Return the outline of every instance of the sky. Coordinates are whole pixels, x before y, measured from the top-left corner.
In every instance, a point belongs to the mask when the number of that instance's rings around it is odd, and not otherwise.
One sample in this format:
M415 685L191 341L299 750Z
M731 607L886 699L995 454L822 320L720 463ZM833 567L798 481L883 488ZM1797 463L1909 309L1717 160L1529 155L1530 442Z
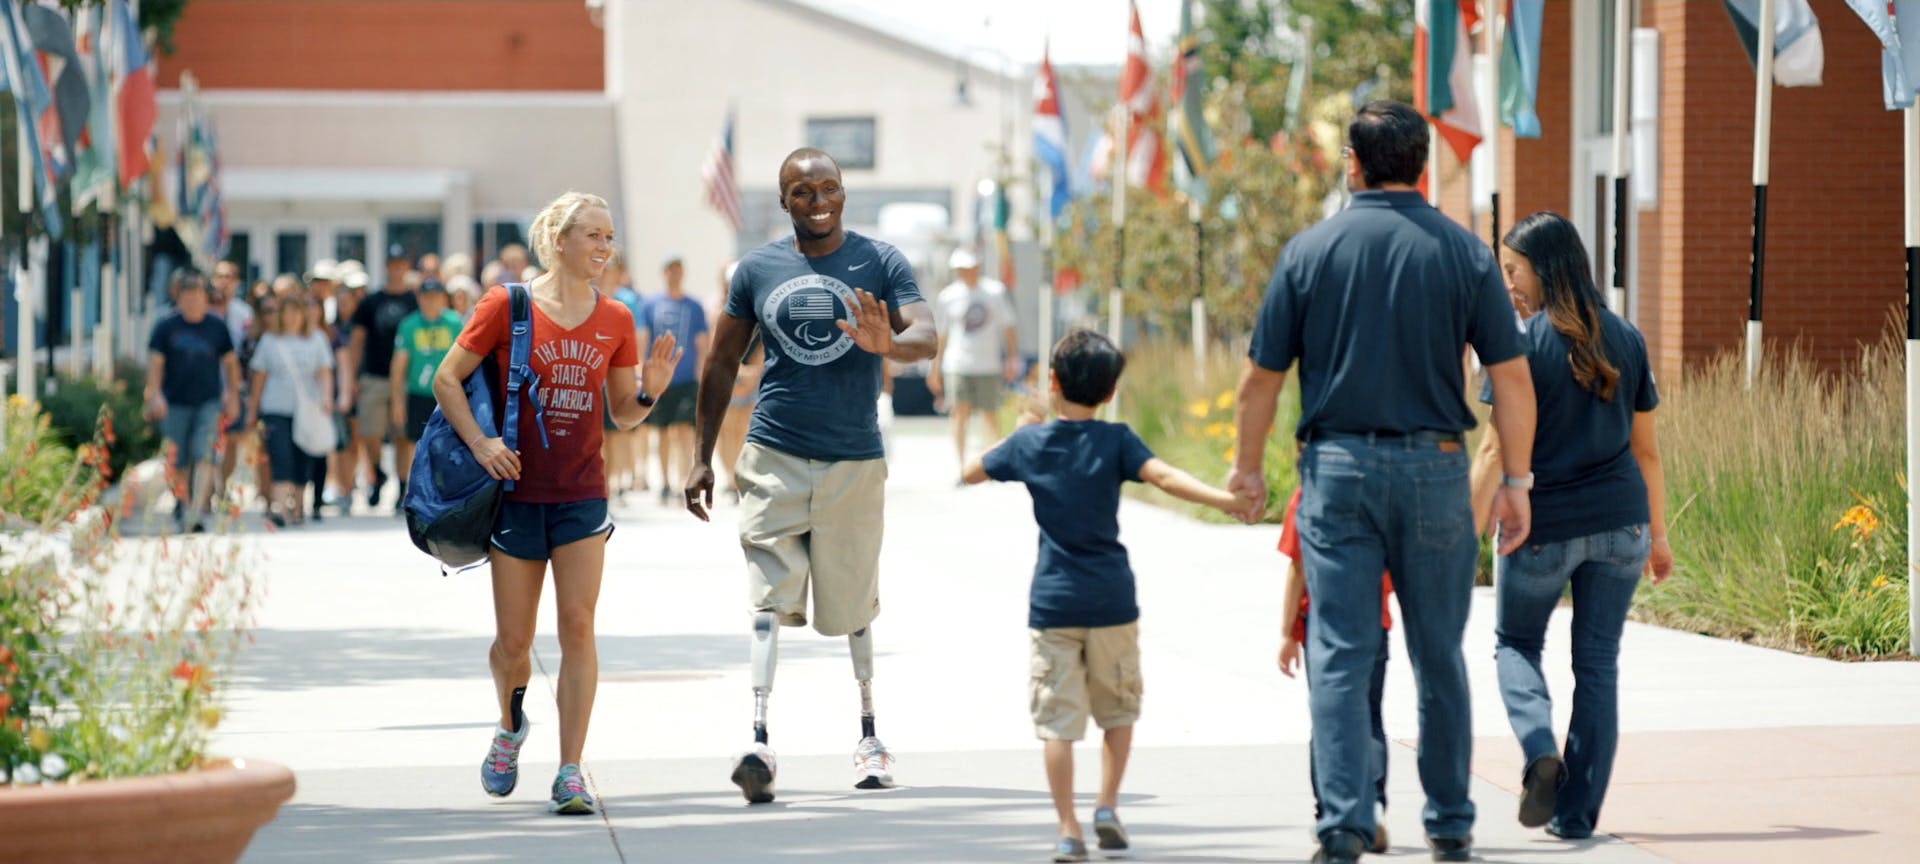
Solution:
M1059 65L1120 65L1125 59L1128 0L853 0L797 0L802 3L865 23L921 43L940 47L990 69L998 63L996 49L1019 70L1038 64L1044 42L1050 39L1052 60ZM1136 0L1151 53L1166 54L1178 29L1180 0Z

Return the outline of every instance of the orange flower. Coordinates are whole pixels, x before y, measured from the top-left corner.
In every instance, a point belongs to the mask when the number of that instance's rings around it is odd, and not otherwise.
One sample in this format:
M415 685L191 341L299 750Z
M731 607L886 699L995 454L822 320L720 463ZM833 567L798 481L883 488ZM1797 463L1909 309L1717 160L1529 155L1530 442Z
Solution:
M10 710L12 703L12 697L8 694L4 692L0 692L0 714L3 714Z
M1866 540L1881 527L1881 521L1873 509L1865 504L1859 504L1848 509L1839 521L1834 524L1831 529L1836 531L1851 527L1855 540Z

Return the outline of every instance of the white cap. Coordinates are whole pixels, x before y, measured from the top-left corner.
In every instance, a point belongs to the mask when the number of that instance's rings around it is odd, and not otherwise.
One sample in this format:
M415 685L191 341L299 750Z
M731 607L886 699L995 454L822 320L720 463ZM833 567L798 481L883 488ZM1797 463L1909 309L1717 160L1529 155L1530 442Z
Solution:
M979 267L979 260L971 251L963 247L955 249L949 259L949 269L973 269Z
M341 278L343 285L350 289L361 289L367 287L369 283L369 276L362 270L348 270Z
M366 273L366 268L358 259L347 259L339 262L337 266L337 273L343 276L349 272L355 272Z
M480 287L474 278L463 273L457 273L446 280L445 285L450 292L461 292L476 297L480 294Z
M339 277L337 261L331 259L318 259L307 273L307 281L319 280L337 281Z

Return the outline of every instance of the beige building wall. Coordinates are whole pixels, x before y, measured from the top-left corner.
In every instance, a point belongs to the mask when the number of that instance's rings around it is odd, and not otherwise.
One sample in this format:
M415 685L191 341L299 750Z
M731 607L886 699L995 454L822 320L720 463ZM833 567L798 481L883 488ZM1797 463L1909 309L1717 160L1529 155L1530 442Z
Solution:
M720 270L735 255L735 239L723 219L707 205L700 171L732 105L735 111L735 165L739 186L771 203L780 161L793 149L806 145L807 118L874 117L876 143L873 169L845 171L850 212L864 196L889 188L944 189L950 193L946 201L963 241L970 238L978 182L994 177L1004 118L1014 174L1029 174L1031 86L1027 80L1004 81L991 73L1000 60L986 49L971 52L966 45L945 46L952 57L783 0L611 0L605 18L608 93L617 96L624 241L639 289L658 289L658 264L669 253L686 257L689 290L704 300L717 300ZM783 213L762 211L777 235L791 232ZM1016 185L1016 225L1026 211L1030 190ZM957 105L956 86L963 74L969 79L970 106Z

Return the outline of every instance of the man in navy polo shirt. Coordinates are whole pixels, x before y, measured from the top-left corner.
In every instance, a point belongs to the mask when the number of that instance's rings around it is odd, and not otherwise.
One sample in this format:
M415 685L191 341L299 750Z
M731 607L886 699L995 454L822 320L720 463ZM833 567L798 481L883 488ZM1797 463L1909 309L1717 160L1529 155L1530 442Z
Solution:
M1325 806L1316 827L1322 846L1314 861L1354 862L1374 835L1368 708L1369 677L1384 640L1379 621L1381 571L1391 571L1419 691L1421 781L1429 799L1422 815L1435 861L1469 861L1474 808L1469 796L1470 700L1461 647L1477 559L1463 434L1476 423L1466 404L1462 355L1471 344L1487 368L1497 397L1493 421L1503 441L1516 442L1504 454L1505 482L1494 505L1505 552L1522 543L1528 530L1533 393L1522 343L1494 255L1476 237L1429 205L1416 188L1429 148L1428 126L1416 110L1402 102L1378 101L1366 105L1349 124L1345 174L1354 199L1350 208L1293 238L1284 249L1266 293L1239 393L1238 456L1229 487L1257 512L1268 499L1262 460L1286 371L1298 362L1302 403L1299 470L1304 495L1297 517L1312 605L1307 656L1318 793Z

